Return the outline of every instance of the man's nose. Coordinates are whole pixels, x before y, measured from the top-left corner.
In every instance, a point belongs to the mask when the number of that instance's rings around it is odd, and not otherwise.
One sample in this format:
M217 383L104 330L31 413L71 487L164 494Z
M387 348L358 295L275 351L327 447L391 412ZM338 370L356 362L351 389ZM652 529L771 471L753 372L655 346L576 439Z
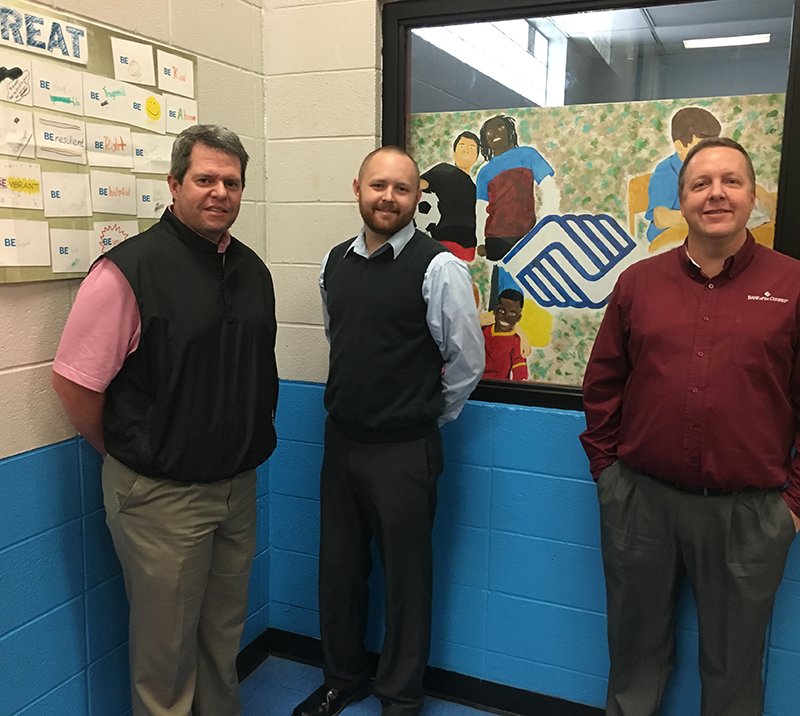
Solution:
M219 196L223 196L227 193L227 189L224 182L220 180L220 181L214 183L211 188L212 194Z

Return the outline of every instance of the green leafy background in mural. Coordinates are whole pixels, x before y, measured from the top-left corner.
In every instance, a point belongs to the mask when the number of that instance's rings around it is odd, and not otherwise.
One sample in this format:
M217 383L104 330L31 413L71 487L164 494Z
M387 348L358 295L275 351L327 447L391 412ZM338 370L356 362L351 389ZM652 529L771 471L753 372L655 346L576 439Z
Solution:
M715 115L722 125L722 135L740 141L751 154L759 183L769 191L777 190L785 94L769 94L728 97L597 104L547 108L529 108L417 114L410 116L408 147L423 171L440 162L452 162L452 142L461 131L468 130L478 134L483 123L494 115L505 114L515 119L520 146L534 146L553 167L560 192L560 213L610 214L624 227L628 228L627 189L630 178L652 171L661 160L674 152L670 131L671 118L678 109L691 106L702 107ZM529 360L530 381L579 387L602 315L598 310L548 309L552 316L552 327L548 344L533 347ZM490 265L480 257L468 266L485 305L489 287ZM642 242L646 223L640 214L636 219L636 238ZM473 179L482 165L480 160L472 169Z

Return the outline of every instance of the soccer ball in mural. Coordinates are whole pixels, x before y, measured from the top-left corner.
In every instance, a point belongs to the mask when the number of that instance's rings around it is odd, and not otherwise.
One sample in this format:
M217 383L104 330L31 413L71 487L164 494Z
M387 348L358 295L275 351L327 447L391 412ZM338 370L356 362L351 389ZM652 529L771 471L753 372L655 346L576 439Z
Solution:
M430 235L439 222L441 217L439 212L438 199L437 195L431 192L423 192L421 200L418 205L415 217L415 221L418 228Z

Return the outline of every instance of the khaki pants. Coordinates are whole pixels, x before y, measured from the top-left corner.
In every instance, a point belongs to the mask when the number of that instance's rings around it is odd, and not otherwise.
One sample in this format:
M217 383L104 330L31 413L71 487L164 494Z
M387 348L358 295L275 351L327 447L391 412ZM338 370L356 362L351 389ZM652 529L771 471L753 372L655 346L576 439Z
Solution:
M240 713L236 660L247 607L247 592L256 534L256 477L254 469L231 478L205 484L156 480L138 474L108 455L103 463L102 480L107 522L123 570L130 609L129 648L133 715L139 716L234 716Z
M609 650L611 663L606 714L610 716L647 716L657 713L675 658L674 617L682 578L689 579L697 605L703 716L761 716L764 691L761 675L766 631L790 546L795 534L791 513L776 490L748 490L736 494L710 497L681 492L618 461L602 473L597 484L601 516L601 540L607 592Z

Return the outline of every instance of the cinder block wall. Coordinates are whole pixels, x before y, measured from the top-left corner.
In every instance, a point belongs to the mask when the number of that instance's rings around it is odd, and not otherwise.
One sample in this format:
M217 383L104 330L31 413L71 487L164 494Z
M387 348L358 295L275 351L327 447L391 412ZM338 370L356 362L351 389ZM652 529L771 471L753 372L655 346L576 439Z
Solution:
M361 158L378 145L380 92L380 26L376 0L348 0L341 2L318 0L269 0L265 2L265 66L268 174L267 211L268 259L278 294L278 367L282 379L324 381L327 371L327 348L321 325L318 279L320 261L331 246L355 234L361 225L351 186Z

